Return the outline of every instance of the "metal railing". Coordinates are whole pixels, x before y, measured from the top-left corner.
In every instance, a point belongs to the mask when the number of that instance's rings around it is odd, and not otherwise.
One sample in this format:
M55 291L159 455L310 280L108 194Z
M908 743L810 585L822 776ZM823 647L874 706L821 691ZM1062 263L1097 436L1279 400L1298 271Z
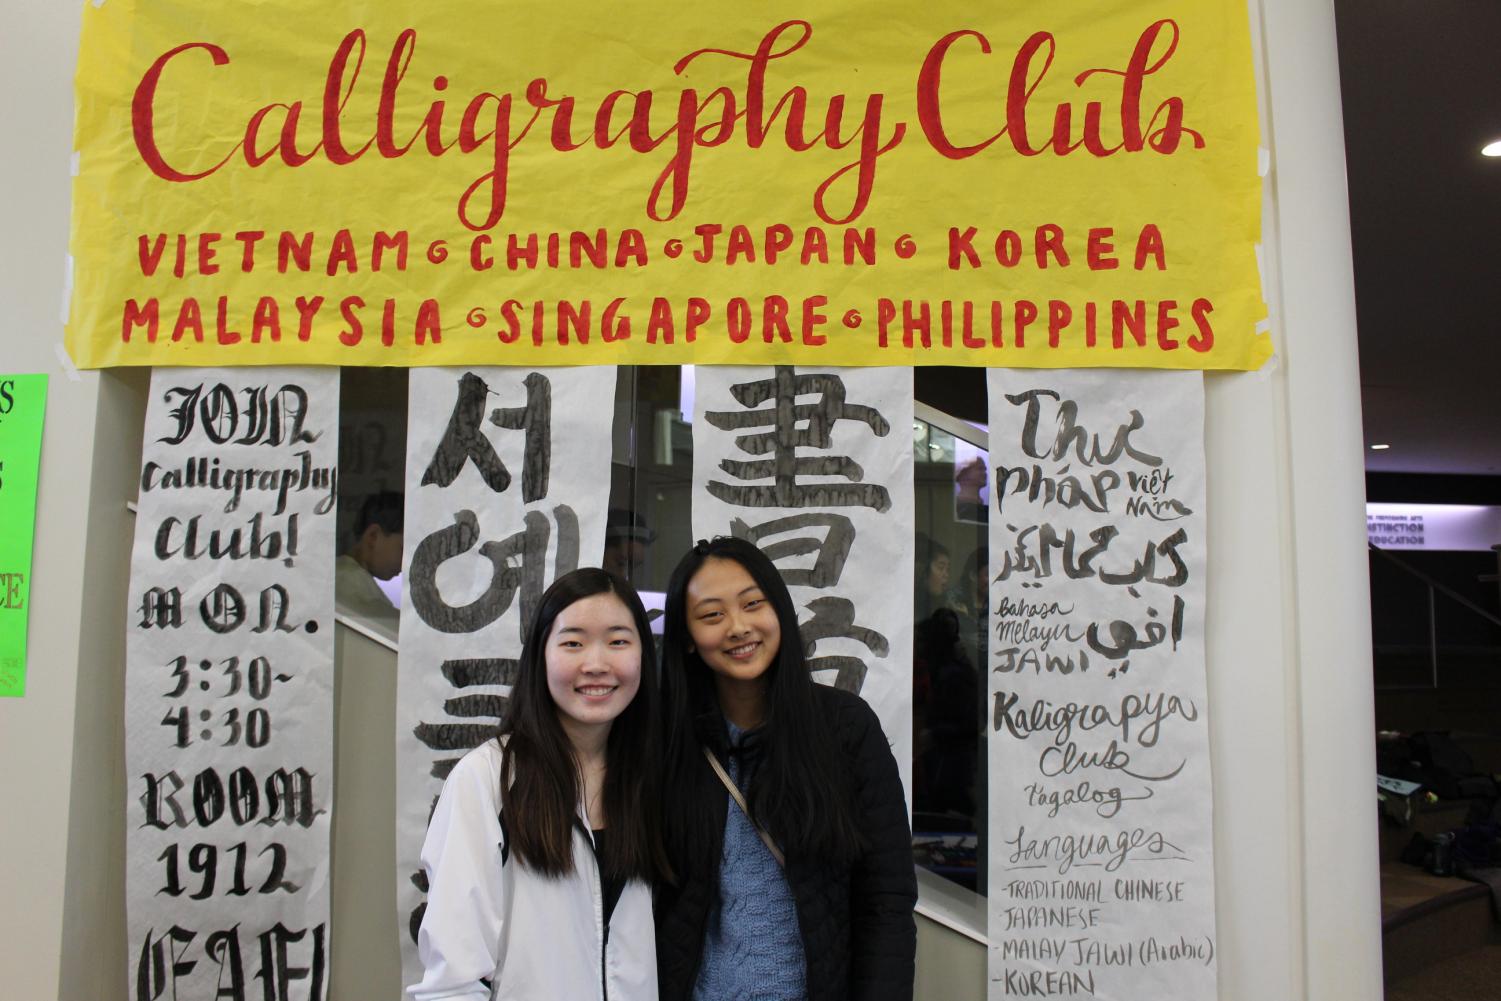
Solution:
M1459 649L1441 641L1439 625L1439 597L1451 601L1475 618L1501 629L1501 617L1387 550L1369 544L1369 551L1374 557L1395 568L1424 587L1426 599L1426 651L1430 682L1428 685L1377 685L1378 690L1426 690L1439 688L1440 653L1441 649ZM1480 647L1481 652L1501 652L1499 647ZM1378 658L1383 648L1381 644L1373 644Z

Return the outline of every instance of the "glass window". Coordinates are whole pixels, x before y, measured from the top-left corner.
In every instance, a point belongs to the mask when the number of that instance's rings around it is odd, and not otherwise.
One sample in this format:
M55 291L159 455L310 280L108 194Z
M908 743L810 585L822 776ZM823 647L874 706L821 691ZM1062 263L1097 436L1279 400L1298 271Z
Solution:
M986 747L982 736L988 601L988 457L985 432L919 402L913 428L914 467L913 784L912 792L914 856L916 863L972 891L984 893L983 824L986 813Z
M986 746L983 737L987 623L988 459L985 428L959 418L984 418L984 371L928 368L914 372L918 415L911 430L914 453L913 697L914 713L912 780L915 863L973 892L985 893ZM693 367L620 367L614 404L612 459L604 551L594 558L636 585L656 619L671 569L693 541L691 524ZM404 489L407 377L404 369L344 369L341 389L340 504L341 553L347 547L356 513L369 496ZM400 576L388 592L399 602Z

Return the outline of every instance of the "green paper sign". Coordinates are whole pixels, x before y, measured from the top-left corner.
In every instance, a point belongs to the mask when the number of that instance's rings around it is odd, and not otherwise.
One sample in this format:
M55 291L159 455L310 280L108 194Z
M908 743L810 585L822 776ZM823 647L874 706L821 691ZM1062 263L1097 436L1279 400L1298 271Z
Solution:
M47 386L46 374L14 375L0 374L0 697L21 697L25 690L27 625L39 464Z

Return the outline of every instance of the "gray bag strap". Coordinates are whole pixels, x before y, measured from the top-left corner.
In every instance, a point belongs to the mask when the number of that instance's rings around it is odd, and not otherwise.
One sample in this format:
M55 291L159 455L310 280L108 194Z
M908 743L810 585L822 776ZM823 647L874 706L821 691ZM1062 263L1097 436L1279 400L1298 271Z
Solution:
M716 774L742 812L750 822L760 838L780 867L785 868L785 856L765 829L753 817L741 792L722 765L709 748L705 747L703 753Z

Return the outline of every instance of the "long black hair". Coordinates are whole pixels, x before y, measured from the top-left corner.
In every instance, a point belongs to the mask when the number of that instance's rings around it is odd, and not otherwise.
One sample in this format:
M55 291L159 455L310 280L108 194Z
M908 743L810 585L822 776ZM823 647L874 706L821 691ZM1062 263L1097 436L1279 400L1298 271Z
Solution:
M771 560L751 543L732 536L696 544L675 567L667 588L663 637L663 688L668 720L665 838L674 867L708 873L718 865L713 853L721 832L714 831L712 797L723 794L704 757L702 747L722 748L728 736L717 700L712 673L694 649L688 627L687 590L690 581L708 559L731 560L745 569L770 603L778 619L782 642L768 671L765 712L761 725L748 736L750 775L743 770L740 784L754 815L790 856L843 866L857 856L862 846L848 771L840 765L839 750L826 719L820 718L790 593Z
M604 873L611 878L653 880L668 875L660 831L660 699L653 639L641 600L628 583L601 569L584 567L560 577L545 591L527 631L513 690L499 730L504 746L500 791L510 845L523 865L549 876L560 877L573 871L572 833L582 784L580 771L547 685L545 655L549 635L558 616L574 602L600 594L613 594L631 611L641 650L640 681L636 696L612 723L606 742L606 769L602 798L610 830L611 850L605 857Z

